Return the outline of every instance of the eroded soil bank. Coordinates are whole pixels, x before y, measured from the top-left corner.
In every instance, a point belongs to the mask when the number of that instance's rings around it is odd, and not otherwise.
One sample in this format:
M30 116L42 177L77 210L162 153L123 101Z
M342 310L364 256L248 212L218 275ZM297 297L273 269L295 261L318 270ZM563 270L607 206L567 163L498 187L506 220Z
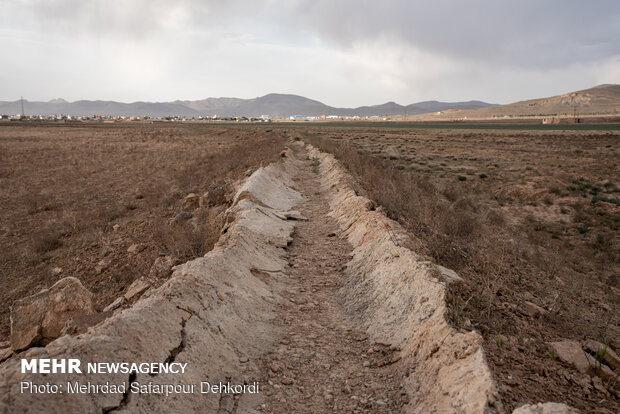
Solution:
M255 382L257 370L254 361L270 349L280 335L274 312L275 304L283 300L272 286L280 278L285 277L288 266L285 249L295 224L287 219L288 211L301 201L301 195L290 187L297 168L296 162L283 154L282 161L258 170L241 185L227 214L227 224L215 248L204 256L176 267L170 279L160 287L148 290L136 304L126 309L118 309L111 317L78 336L64 335L43 348L33 348L12 357L0 365L0 412L11 413L172 412L250 412L261 403L261 394L245 394L235 400L231 394L209 393L174 394L166 397L158 393L142 394L131 393L41 394L21 393L20 382L67 384L67 382L125 384L128 389L131 382L179 385L227 382L234 384L250 384ZM185 374L97 374L91 373L46 375L21 373L20 358L78 358L84 366L89 362L126 362L187 363ZM256 275L269 272L271 280L264 280Z
M481 413L503 412L478 333L457 331L446 322L445 287L456 275L423 259L405 246L406 232L365 198L355 194L350 176L332 156L295 142L277 162L255 172L240 187L227 214L226 225L215 248L205 256L176 267L170 279L160 287L149 290L133 307L117 311L102 323L77 336L63 336L43 348L34 348L12 357L0 366L0 412L208 412L227 413L394 412L423 413L436 412ZM80 358L83 362L120 361L187 362L186 374L133 375L95 374L47 376L44 381L125 382L180 384L221 381L236 384L260 383L260 394L208 393L174 394L165 398L160 394L21 394L19 381L41 382L41 376L19 373L19 358L43 358Z

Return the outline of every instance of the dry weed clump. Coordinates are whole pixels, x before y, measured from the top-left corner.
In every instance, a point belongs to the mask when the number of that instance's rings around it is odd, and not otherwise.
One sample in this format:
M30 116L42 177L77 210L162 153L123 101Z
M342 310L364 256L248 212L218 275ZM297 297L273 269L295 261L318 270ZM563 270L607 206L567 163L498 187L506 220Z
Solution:
M170 255L181 260L185 260L201 256L206 252L206 247L205 230L201 224L197 229L191 223L187 222L175 225L171 225L165 220L158 220L154 227L154 234L153 232L154 241L162 254Z
M154 226L153 235L154 241L161 254L169 255L182 262L198 257L202 256L212 249L219 238L220 232L224 224L224 215L218 213L216 208L201 208L191 214L189 219L180 221L175 223L165 219L159 218L155 221Z
M56 249L60 247L62 243L61 239L62 235L61 231L57 229L44 229L33 236L33 240L32 243L34 252L40 255L47 253Z
M505 225L506 222L505 217L501 212L495 209L493 209L488 212L487 217L488 221L492 224L496 226L501 226Z

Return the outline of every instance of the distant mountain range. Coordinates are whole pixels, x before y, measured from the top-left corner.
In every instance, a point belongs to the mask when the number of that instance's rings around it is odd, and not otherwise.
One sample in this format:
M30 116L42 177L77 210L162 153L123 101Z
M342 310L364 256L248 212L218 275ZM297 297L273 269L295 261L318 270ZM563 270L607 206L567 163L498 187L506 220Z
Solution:
M269 94L264 96L251 99L227 98L209 98L195 101L147 102L124 103L112 101L92 101L84 100L73 102L68 102L62 99L54 99L48 102L24 101L24 111L26 115L49 115L60 114L76 116L100 115L105 116L143 116L158 117L181 116L189 117L208 116L232 117L237 116L257 117L263 115L275 117L335 115L340 116L368 116L413 115L450 109L465 110L490 107L495 105L479 101L457 102L450 103L446 102L430 101L416 103L405 106L390 102L381 105L365 106L354 108L336 108L301 96L288 94ZM21 104L18 100L10 102L0 102L0 113L10 115L21 114Z

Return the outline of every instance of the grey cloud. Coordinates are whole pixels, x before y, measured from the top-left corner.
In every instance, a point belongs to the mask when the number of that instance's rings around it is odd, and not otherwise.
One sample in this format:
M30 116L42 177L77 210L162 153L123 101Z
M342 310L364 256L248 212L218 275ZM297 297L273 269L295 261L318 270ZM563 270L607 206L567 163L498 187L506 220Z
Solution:
M140 40L151 35L173 30L206 31L212 28L256 32L260 36L271 36L272 42L305 42L309 37L319 39L325 47L347 48L357 43L371 41L381 36L390 36L415 48L464 59L482 59L497 63L516 66L548 68L584 61L591 61L620 53L620 3L615 0L595 0L586 2L575 0L523 0L515 1L479 0L442 0L428 1L395 0L387 1L355 0L218 0L136 0L130 1L108 0L29 0L15 3L15 10L25 10L44 32L61 32L73 36L102 36L113 35ZM170 28L166 26L175 10L182 11L186 17L182 28Z
M59 33L71 36L114 36L141 39L168 29L167 24L174 16L174 11L181 11L188 17L183 23L189 27L202 23L208 24L221 23L234 8L237 1L224 2L212 0L177 0L173 2L162 0L94 0L90 1L76 0L28 0L12 3L11 9L15 15L5 14L6 24L12 24L16 16L20 25L51 34Z
M124 0L2 0L0 10L0 39L5 51L1 56L0 99L13 99L21 95L36 98L147 100L197 99L212 96L251 97L272 92L300 93L339 106L354 106L392 100L408 103L428 99L457 100L479 99L501 102L589 87L596 83L612 83L620 80L620 2L609 0L578 1L490 0L382 1L356 0Z
M281 21L288 21L314 31L326 43L347 47L357 42L373 39L381 35L390 35L420 49L468 59L481 59L511 65L533 67L551 67L587 60L592 60L620 53L620 3L612 0L578 1L551 0L547 1L523 0L513 2L490 0L385 1L349 0L335 2L327 0L313 0L281 3L285 14Z

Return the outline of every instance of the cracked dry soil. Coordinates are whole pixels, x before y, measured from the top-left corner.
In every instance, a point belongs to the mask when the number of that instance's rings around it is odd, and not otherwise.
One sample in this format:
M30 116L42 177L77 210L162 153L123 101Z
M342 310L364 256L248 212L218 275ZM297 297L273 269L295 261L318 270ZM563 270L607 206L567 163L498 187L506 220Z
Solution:
M272 351L259 360L261 386L264 402L261 411L269 413L304 413L337 412L350 413L373 412L399 412L408 401L406 393L401 383L404 373L399 371L394 364L398 359L398 352L385 344L372 342L363 331L355 328L349 321L341 305L339 290L344 281L344 270L352 248L347 241L339 236L340 231L335 220L328 216L329 205L321 193L318 176L311 167L311 161L305 161L296 182L296 189L304 195L305 202L297 207L308 220L299 222L288 250L290 270L280 292L286 301L277 307L277 314L283 326L283 335ZM304 159L306 154L298 154L299 159Z

